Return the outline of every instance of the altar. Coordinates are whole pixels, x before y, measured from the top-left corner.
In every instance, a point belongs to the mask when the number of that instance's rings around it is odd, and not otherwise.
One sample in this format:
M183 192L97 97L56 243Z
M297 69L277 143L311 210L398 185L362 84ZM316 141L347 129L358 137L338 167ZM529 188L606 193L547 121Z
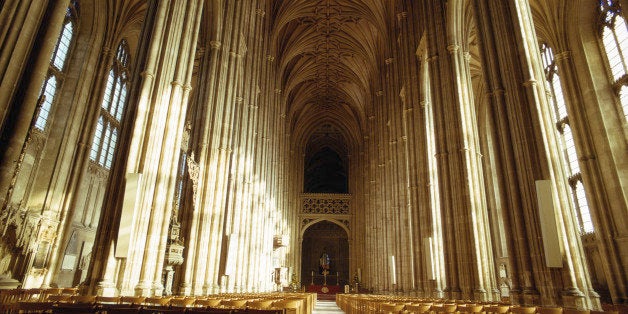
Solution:
M343 292L342 287L339 285L308 285L306 291L321 294L335 294Z
M335 274L333 275L312 275L310 279L310 285L316 285L323 286L328 285L326 286L333 285L341 285L344 283L341 279L339 274Z

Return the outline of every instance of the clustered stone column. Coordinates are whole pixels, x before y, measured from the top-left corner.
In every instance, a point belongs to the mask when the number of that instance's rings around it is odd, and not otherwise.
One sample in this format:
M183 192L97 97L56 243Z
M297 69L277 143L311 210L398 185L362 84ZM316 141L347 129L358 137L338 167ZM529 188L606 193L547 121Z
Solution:
M269 44L265 34L271 25L265 17L264 6L259 7L258 1L235 1L226 3L224 12L213 11L210 19L221 22L213 25L208 38L201 38L201 42L208 47L202 50L199 62L199 84L192 110L187 114L192 127L191 151L196 158L198 181L192 201L182 212L182 221L188 250L181 274L180 293L186 295L206 294L223 292L268 291L273 289L271 274L266 272L274 267L273 254L273 237L283 232L290 224L277 224L277 221L287 221L288 215L277 211L281 201L282 173L277 157L286 154L279 106L281 102L280 91L275 88L275 65L272 58L266 54Z
M6 10L1 10L8 15L0 17L4 22L4 26L0 30L0 35L3 39L3 44L0 50L0 104L0 124L4 133L11 134L10 138L0 139L0 205L3 209L10 198L10 188L20 164L20 156L23 152L23 148L27 143L26 138L31 127L31 123L38 104L38 98L50 65L50 58L55 48L64 20L68 6L70 0L49 2L33 0L12 2L6 4ZM32 51L35 40L39 40L42 44L37 47L37 51ZM27 65L26 77L19 77ZM45 13L50 10L47 20L44 19ZM40 29L42 22L47 26Z
M501 139L507 139L517 145L498 145L499 159L503 166L500 178L507 201L505 213L509 221L508 244L511 253L512 301L527 304L561 304L572 307L600 307L595 295L589 294L591 284L582 279L586 268L579 238L576 233L566 194L554 186L552 192L558 201L555 205L558 214L558 229L565 242L562 247L566 250L562 268L546 268L542 243L538 239L542 238L539 222L539 208L536 197L535 180L564 180L552 162L556 157L546 145L551 145L534 139L542 137L538 134L545 134L550 142L553 136L551 123L547 120L550 115L542 112L549 107L544 91L544 78L539 59L538 47L528 1L512 1L503 3L475 1L478 32L481 36L481 52L484 70L491 94L491 111L497 125L496 135ZM520 54L512 54L514 48ZM519 241L524 237L529 241Z
M145 52L145 61L138 81L130 100L137 103L137 113L134 127L131 133L127 163L123 166L112 170L119 178L127 173L141 174L132 217L121 217L120 208L107 210L105 215L111 215L109 219L101 220L105 231L96 241L100 249L95 251L98 264L92 267L92 289L104 295L114 295L116 287L121 294L158 295L163 294L162 275L168 230L174 199L174 182L171 178L176 177L179 152L184 129L184 121L187 105L203 1L177 2L150 2L149 12L154 14L147 22L147 27L143 33L141 47ZM117 234L116 225L120 219L131 220L130 245L125 259L117 259L112 256L115 249L112 244ZM109 189L120 205L125 190ZM118 256L126 252L116 252Z
M475 124L469 122L476 121L473 101L468 95L472 93L467 61L457 42L463 39L448 34L458 34L447 27L444 3L425 3L424 14L431 17L431 22L427 24L428 42L428 51L431 61L429 65L435 128L441 212L443 220L444 244L444 255L446 266L446 297L454 298L485 300L493 297L486 294L492 290L490 278L494 277L490 238L487 234L486 223L486 204L481 176L481 164L479 160L479 146Z

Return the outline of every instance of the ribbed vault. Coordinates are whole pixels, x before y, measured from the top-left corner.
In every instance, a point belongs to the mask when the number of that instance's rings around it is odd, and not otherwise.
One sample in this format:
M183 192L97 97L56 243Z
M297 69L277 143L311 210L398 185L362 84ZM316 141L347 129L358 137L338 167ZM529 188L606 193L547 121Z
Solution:
M343 118L343 123L359 130L365 119L365 104L369 103L373 73L376 73L377 57L385 25L383 14L384 3L380 1L328 0L293 0L275 2L272 12L273 30L272 36L273 40L272 53L275 57L279 71L278 75L286 100L285 114L290 127L290 133L294 134L299 126L312 120L319 121L324 118L323 112Z

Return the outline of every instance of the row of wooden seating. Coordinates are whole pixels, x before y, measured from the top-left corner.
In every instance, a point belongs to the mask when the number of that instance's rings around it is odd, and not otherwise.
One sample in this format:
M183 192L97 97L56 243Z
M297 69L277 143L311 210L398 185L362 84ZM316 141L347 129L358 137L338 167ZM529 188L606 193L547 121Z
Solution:
M281 309L257 310L259 309L243 309L239 310L222 308L200 307L155 306L130 305L114 304L100 304L78 303L74 304L70 303L66 304L62 303L38 302L22 302L15 313L86 313L105 314L114 313L123 314L168 313L191 314L285 314L285 310Z
M10 293L0 292L4 297L0 298L0 312L4 313L19 312L37 312L42 313L68 311L72 308L80 308L89 313L101 313L106 309L126 310L131 313L141 312L145 313L152 309L167 310L175 312L189 309L193 311L223 311L220 313L228 313L232 311L245 312L263 311L258 314L311 314L316 300L316 294L310 293L277 293L233 294L185 297L175 297L171 296L155 297L122 296L112 297L79 295L72 293L51 294L32 291L28 293L16 290Z
M347 313L360 313L411 314L505 314L509 313L514 314L619 314L619 311L598 311L580 310L558 307L543 307L512 305L501 302L475 302L468 300L436 300L408 297L368 295L350 294L341 294L336 297L337 304L341 309Z

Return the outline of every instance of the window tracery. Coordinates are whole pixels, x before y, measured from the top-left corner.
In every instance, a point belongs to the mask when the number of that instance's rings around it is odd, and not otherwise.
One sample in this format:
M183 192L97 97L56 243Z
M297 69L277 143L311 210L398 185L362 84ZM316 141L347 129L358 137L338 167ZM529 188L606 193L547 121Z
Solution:
M572 197L581 233L590 233L594 231L589 209L584 190L575 143L569 122L569 118L563 93L558 69L552 49L545 43L540 45L541 49L541 57L544 69L549 101L552 105L554 120L559 137L559 143L562 154L562 164L567 174Z
M628 28L622 15L622 9L618 0L600 0L600 33L601 39L606 55L608 66L612 76L613 87L620 102L623 113L625 119L628 120Z
M35 121L35 128L40 131L45 131L50 117L50 113L59 88L63 83L65 67L68 55L72 46L78 17L78 2L73 0L67 10L66 17L51 58L48 73L40 92L40 102Z
M103 100L101 106L100 115L94 136L90 153L90 160L107 169L111 167L119 134L121 122L126 103L128 88L128 64L129 60L128 45L124 39L119 45L116 52L116 56L108 75Z

